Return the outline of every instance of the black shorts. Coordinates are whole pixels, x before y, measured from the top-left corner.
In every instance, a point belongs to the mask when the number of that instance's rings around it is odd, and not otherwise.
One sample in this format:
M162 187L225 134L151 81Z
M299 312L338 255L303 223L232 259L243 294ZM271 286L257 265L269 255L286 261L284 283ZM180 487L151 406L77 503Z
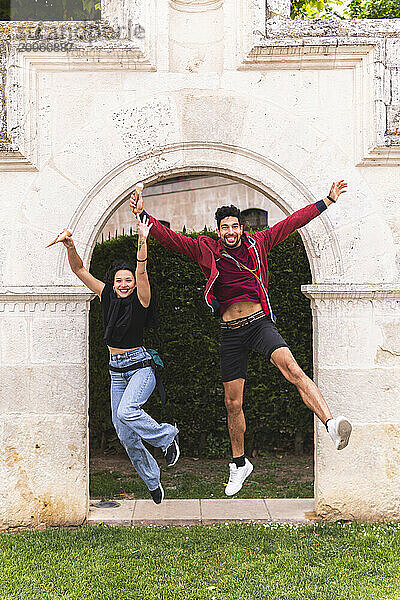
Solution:
M222 381L226 382L241 378L246 379L249 351L253 349L265 355L268 361L276 348L288 347L269 316L265 316L248 324L234 329L221 329L220 360Z

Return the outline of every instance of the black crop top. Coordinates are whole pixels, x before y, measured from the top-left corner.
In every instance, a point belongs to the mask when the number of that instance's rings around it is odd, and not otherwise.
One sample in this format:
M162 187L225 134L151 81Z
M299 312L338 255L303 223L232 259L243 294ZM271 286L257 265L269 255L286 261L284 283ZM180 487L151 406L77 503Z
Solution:
M114 291L113 287L110 283L106 283L101 295L101 305L104 329L104 338L108 346L124 349L128 349L141 346L143 345L143 331L146 321L147 313L148 309L142 306L138 298L136 288L127 298L119 298Z

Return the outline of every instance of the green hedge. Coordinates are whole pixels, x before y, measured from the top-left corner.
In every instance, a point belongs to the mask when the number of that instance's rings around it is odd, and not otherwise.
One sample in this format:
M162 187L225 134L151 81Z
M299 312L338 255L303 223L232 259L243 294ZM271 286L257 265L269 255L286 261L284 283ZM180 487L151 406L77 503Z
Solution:
M157 332L148 331L145 335L145 345L159 350L166 366L162 373L168 400L162 411L159 396L155 391L146 405L146 410L158 420L178 423L181 431L181 442L184 453L192 455L229 456L230 448L223 391L219 370L219 320L212 317L204 300L205 280L198 266L192 260L164 248L151 237L149 243L149 274L152 287L158 295L160 327ZM250 455L278 447L289 449L312 446L313 421L311 412L305 408L294 386L288 383L279 372L260 355L251 352L245 392L245 411L247 424L246 450ZM279 329L302 368L311 376L312 370L312 330L309 303L300 290L300 286L311 281L308 262L300 236L297 231L269 254L270 282L270 296ZM108 352L104 342L99 299L92 301L90 313L90 431L92 448L120 447L110 419L109 397ZM110 263L121 257L134 260L136 253L136 236L122 236L117 239L98 244L93 254L90 272L102 280Z

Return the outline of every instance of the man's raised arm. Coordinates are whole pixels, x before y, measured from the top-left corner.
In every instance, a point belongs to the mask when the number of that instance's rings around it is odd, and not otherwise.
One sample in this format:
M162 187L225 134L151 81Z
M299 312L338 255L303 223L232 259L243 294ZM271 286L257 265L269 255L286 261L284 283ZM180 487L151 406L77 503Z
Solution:
M187 236L178 233L165 226L144 210L142 194L140 193L137 198L132 194L130 198L130 207L133 213L139 215L142 220L144 216L148 216L149 224L153 224L150 232L152 236L164 246L168 248L183 254L197 261L199 253L197 240Z
M274 247L286 239L292 232L308 223L313 219L321 214L330 204L335 203L338 198L342 193L346 192L347 184L343 179L332 184L329 194L323 199L302 208L296 211L283 220L277 223L270 228L251 235L266 243L268 252Z

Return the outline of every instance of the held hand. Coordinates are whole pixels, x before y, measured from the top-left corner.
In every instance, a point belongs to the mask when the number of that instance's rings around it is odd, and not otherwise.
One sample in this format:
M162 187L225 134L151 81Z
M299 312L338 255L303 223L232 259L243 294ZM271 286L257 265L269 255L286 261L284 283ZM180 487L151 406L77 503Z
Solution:
M330 197L335 201L337 200L340 195L341 194L346 192L347 190L347 183L343 180L341 180L337 182L333 182L329 193L329 197Z
M68 237L64 240L62 240L63 245L68 249L68 248L72 248L74 247L74 243L72 239L72 237Z
M138 214L136 214L137 226L137 233L140 238L141 238L147 239L148 236L151 228L153 224L149 224L149 218L145 215L142 222Z

